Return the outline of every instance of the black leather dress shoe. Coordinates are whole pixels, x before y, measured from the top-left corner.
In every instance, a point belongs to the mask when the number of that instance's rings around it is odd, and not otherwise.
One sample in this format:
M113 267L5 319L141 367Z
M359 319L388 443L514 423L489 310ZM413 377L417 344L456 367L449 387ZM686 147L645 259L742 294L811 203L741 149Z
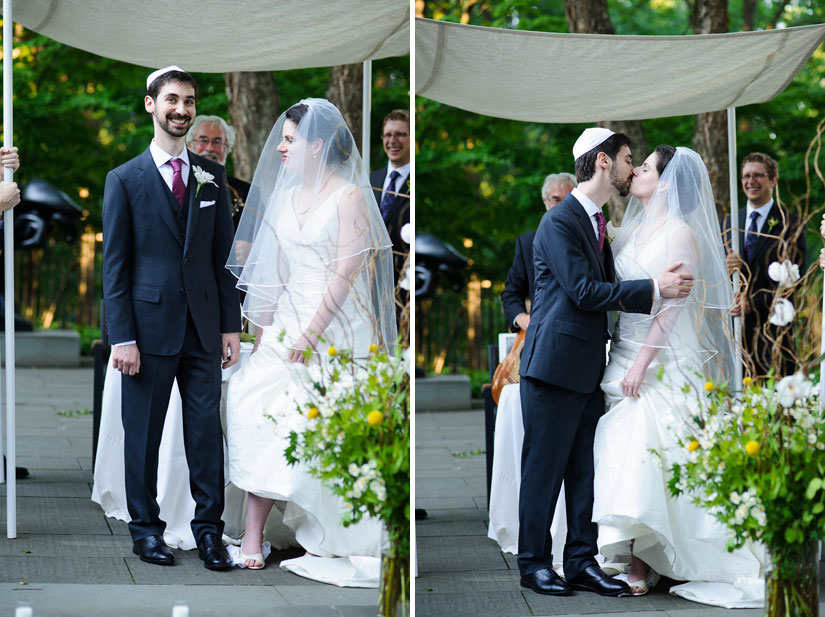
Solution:
M133 553L139 556L142 561L159 565L174 565L174 556L170 549L161 536L157 535L152 535L133 542Z
M568 585L574 590L590 591L602 596L615 597L632 596L629 586L624 582L613 578L608 575L595 563L588 566L576 576L567 580Z
M200 559L204 561L204 565L207 569L214 570L226 570L232 567L232 561L220 537L214 532L205 532L198 543L198 554Z
M572 595L573 592L569 585L554 571L548 568L544 568L535 572L522 576L520 582L521 586L530 589L540 594L561 596Z

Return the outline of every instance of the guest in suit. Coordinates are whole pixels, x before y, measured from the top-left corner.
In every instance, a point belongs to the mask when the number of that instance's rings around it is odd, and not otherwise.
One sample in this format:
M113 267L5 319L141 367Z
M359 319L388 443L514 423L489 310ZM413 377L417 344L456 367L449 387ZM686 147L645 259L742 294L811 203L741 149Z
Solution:
M649 314L659 297L687 297L693 275L677 271L681 263L672 264L656 279L615 282L615 272L602 207L613 194L627 195L633 171L629 137L603 128L586 129L572 148L579 185L543 217L534 240L535 296L520 366L520 391L524 429L519 506L518 563L522 586L546 595L568 595L577 589L609 596L629 595L629 585L606 575L597 564L597 526L592 522L594 465L593 448L596 425L606 406L600 384L605 368L608 310ZM563 555L564 580L553 569L551 524L562 482L565 487L568 533Z
M529 315L526 303L528 299L532 302L534 286L533 245L536 229L517 236L514 260L506 278L505 287L501 294L501 300L509 328L513 331L522 330L526 331L529 324ZM541 191L542 200L547 211L559 204L570 191L578 185L574 174L564 173L549 174L545 179Z
M410 118L407 110L397 109L390 112L384 119L382 127L383 146L389 162L385 167L373 171L370 176L371 185L393 245L396 285L402 274L402 270L409 254L409 244L403 240L400 233L403 226L410 222ZM397 299L402 306L406 304L407 291L401 290L403 297Z
M781 328L770 324L769 319L778 283L769 277L768 270L771 262L789 260L802 270L805 262L806 244L805 233L798 216L779 206L771 196L778 180L778 163L765 153L753 152L743 159L741 170L742 189L747 198L747 207L739 211L738 231L739 235L739 254L731 250L730 217L725 218L722 227L728 251L727 264L730 272L739 269L748 281L743 293L737 295L732 315L743 316L743 344L748 356L745 370L754 377L765 376L773 366L778 372L777 377L791 375L796 367L792 328Z
M148 77L145 109L153 118L154 138L145 152L107 174L103 210L104 261L103 276L106 322L112 347L113 367L121 372L126 490L133 550L144 562L170 566L175 559L163 539L165 524L160 518L156 495L158 451L173 382L176 378L181 392L184 433L191 490L196 505L191 526L204 567L217 570L230 568L231 561L222 542L224 497L223 444L219 410L221 391L221 368L234 364L239 356L240 308L234 278L224 266L232 245L233 229L223 166L186 150L184 137L196 113L197 83L192 76L175 66L156 71Z
M234 146L236 136L234 128L218 115L197 115L194 120L186 136L186 146L193 152L211 160L225 167L227 159ZM251 184L239 178L229 176L228 180L232 209L233 224L236 231Z

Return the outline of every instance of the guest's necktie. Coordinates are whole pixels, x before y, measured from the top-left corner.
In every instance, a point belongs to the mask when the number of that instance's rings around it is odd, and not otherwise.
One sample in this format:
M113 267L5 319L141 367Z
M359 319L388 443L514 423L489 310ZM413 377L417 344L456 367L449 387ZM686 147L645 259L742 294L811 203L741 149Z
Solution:
M382 199L380 207L382 218L386 219L388 213L395 198L394 192L396 191L395 185L396 181L400 174L397 170L393 170L390 175L390 181Z
M759 212L755 211L751 215L752 220L744 241L745 255L746 259L750 257L751 252L755 245L757 238L758 230L757 223L759 215Z
M177 158L172 158L169 162L173 169L172 192L179 206L182 204L186 190L182 177L181 171L183 163L181 159Z
M599 250L603 251L604 242L606 235L606 220L602 212L600 211L593 215L596 219L598 227L598 232L599 236L598 240L599 244Z

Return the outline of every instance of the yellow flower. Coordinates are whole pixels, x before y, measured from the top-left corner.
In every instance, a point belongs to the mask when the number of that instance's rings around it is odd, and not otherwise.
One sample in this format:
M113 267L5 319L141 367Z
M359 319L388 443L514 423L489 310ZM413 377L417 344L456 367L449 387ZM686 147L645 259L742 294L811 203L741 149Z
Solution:
M743 386L747 387L753 383L753 379L747 376L742 379Z
M760 443L754 440L750 440L745 446L746 454L753 456L757 454L760 449Z
M335 357L338 353L337 349L333 346L332 346L328 348L328 355L332 357Z
M383 415L380 411L374 410L368 414L367 419L368 423L372 426L377 426L383 421Z
M715 388L714 384L710 381L709 381L705 383L704 388L708 393L713 392Z
M369 352L372 353L376 353L378 350L378 346L374 344L371 344L369 347Z
M307 416L309 419L313 419L319 416L320 414L319 410L315 407L311 407L307 412Z
M698 442L695 440L691 440L691 441L688 446L689 453L698 450L700 446Z

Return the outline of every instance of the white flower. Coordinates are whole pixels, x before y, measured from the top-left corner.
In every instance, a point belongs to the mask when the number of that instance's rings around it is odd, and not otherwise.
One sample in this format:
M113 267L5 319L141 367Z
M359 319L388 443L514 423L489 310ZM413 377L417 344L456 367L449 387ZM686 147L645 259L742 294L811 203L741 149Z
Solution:
M779 283L779 287L791 287L800 277L798 265L792 263L786 259L782 263L774 262L769 266L768 273L771 279Z
M354 477L358 477L360 473L360 469L358 465L354 463L350 463L349 467L348 468L349 473Z
M732 503L737 505L741 503L741 499L740 495L736 492L732 492L730 495L730 500Z
M407 266L406 270L399 280L399 287L405 290L409 290L411 286L411 270L410 266Z
M779 403L786 408L793 406L797 399L804 398L811 394L813 386L803 373L798 372L793 375L785 377L776 385L776 392L778 396Z
M812 432L808 434L807 439L807 440L810 445L814 445L817 441L817 437L816 433Z
M214 176L210 173L205 171L199 166L196 165L192 167L193 173L198 184L195 195L197 197L199 191L202 185L206 183L210 183L217 187L218 186L214 181Z
M410 368L410 355L409 348L405 348L402 352L402 359L404 364L405 372L409 375L411 375Z
M777 326L784 326L789 324L795 318L796 312L791 302L786 299L782 298L777 300L769 319L770 323Z
M405 223L400 230L400 237L405 243L410 244L410 223Z

